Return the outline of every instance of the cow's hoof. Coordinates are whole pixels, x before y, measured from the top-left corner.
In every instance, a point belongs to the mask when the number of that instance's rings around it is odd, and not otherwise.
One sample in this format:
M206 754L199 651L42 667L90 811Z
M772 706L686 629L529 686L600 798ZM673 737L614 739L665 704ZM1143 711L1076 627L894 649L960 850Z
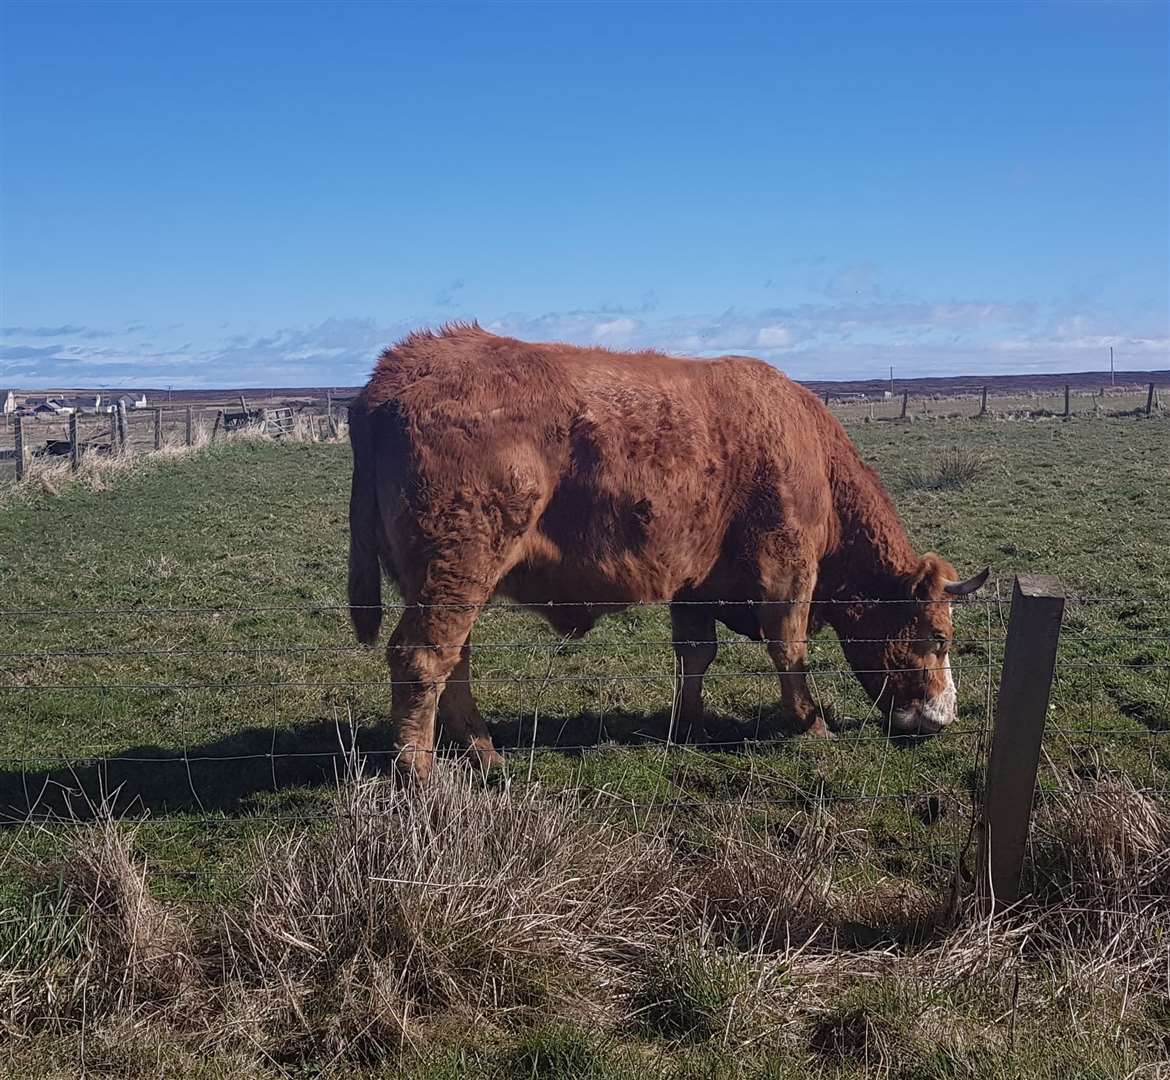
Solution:
M815 739L830 740L834 740L838 737L827 725L823 717L818 715L801 733L805 736Z
M434 752L407 747L399 750L395 758L395 777L404 788L425 784L429 781L434 767Z
M712 738L707 728L693 725L688 728L680 729L677 733L676 740L678 744L683 745L701 746L710 742Z
M473 748L469 756L471 761L478 766L481 771L486 773L503 769L505 763L504 758L493 746L477 746Z

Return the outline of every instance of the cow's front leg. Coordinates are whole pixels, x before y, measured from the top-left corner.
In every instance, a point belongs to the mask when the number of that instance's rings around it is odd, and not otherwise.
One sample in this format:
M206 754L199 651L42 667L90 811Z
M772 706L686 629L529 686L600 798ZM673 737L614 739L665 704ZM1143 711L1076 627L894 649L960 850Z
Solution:
M439 741L464 750L485 770L503 764L503 758L494 747L489 731L478 709L471 689L470 642L464 643L458 663L447 679L439 701Z
M461 662L463 648L447 643L466 641L478 611L475 607L436 602L427 596L422 602L407 607L387 645L387 659L392 678L392 701L391 724L397 769L403 779L420 782L429 779L434 763L436 714L448 680Z
M821 710L810 692L807 679L807 650L810 605L806 602L791 603L769 603L762 605L760 621L769 654L779 676L782 708L794 732L824 738L832 737Z

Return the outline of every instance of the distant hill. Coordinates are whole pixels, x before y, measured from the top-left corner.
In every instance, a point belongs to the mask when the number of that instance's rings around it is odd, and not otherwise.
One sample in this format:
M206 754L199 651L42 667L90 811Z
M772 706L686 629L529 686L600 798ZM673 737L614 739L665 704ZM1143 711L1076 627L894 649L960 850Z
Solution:
M1116 371L1111 382L1110 372L1038 373L911 378L894 378L893 387L896 394L908 389L913 396L978 393L985 385L990 395L1016 395L1030 391L1057 393L1067 384L1079 391L1107 388L1142 387L1152 381L1164 387L1170 384L1170 369L1144 371ZM54 387L41 390L19 392L17 396L38 398L50 394L74 395L100 393L104 397L129 393L146 394L150 406L237 402L241 396L258 407L274 401L322 400L330 393L339 404L356 394L360 387L314 387L161 389L156 387L122 386L117 388ZM868 396L879 396L891 387L889 379L860 380L797 380L820 395L864 394Z

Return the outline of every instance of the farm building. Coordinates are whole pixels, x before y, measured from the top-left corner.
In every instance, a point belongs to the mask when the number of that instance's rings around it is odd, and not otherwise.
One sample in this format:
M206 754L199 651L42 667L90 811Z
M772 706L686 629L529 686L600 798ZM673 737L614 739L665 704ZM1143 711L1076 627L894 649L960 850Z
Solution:
M13 390L4 391L0 397L0 415L8 416L14 414L17 408L15 394Z
M34 405L34 411L36 415L54 415L67 416L72 414L95 413L99 410L100 402L100 395L77 398L53 397L46 398L44 402Z
M130 394L123 394L116 397L111 397L105 401L97 411L106 412L114 412L120 404L124 404L127 409L143 409L147 407L147 398L144 392L138 395Z

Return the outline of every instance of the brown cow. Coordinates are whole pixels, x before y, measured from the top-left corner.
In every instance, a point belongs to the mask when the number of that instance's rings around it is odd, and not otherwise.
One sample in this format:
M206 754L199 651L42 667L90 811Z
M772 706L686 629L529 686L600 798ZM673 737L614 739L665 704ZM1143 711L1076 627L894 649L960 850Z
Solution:
M635 603L669 601L680 670L679 715L681 736L703 736L702 679L715 654L715 622L764 642L779 674L782 702L795 730L829 734L805 681L806 639L819 622L832 624L859 679L897 733L935 733L955 718L955 695L946 654L952 631L949 601L981 586L987 571L964 583L938 555L916 555L877 476L862 460L837 421L816 397L764 362L739 356L699 362L650 352L630 354L558 344L531 344L491 334L474 325L417 333L383 353L368 384L349 408L354 459L350 509L349 602L358 639L373 644L381 622L381 572L394 579L407 605L386 651L393 680L392 724L400 769L423 780L432 768L436 711L444 739L475 752L484 765L499 760L471 693L468 640L479 610L496 594L536 606L562 634L583 635L601 615Z

